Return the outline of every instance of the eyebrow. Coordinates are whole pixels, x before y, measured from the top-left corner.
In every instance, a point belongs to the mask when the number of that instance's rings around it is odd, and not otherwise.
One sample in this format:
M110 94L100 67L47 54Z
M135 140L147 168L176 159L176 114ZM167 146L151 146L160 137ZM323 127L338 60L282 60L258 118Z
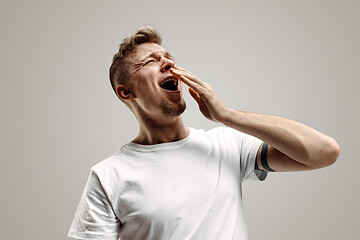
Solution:
M158 50L157 52L152 52L146 56L136 64L135 64L134 68L133 73L137 72L139 69L143 64L143 63L146 59L151 57L156 58L159 54ZM175 58L167 51L163 52L160 53L163 53L164 57L169 58L171 58L175 60Z
M143 58L140 62L140 63L143 62L148 58L152 57L154 58L158 56L159 52L153 52ZM175 59L174 58L169 52L165 51L164 53L162 52L164 56L164 57L169 58Z

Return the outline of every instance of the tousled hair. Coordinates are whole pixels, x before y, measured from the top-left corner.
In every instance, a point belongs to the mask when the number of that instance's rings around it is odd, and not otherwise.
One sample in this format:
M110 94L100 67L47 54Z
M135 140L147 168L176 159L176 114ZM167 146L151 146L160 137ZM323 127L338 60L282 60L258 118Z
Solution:
M116 88L118 85L126 83L130 79L129 66L129 62L126 58L130 53L134 51L135 47L143 43L155 43L161 45L161 38L159 32L150 26L143 26L138 29L134 35L131 35L124 39L120 45L119 50L113 57L112 66L111 64L109 72L110 82L112 87L116 94Z

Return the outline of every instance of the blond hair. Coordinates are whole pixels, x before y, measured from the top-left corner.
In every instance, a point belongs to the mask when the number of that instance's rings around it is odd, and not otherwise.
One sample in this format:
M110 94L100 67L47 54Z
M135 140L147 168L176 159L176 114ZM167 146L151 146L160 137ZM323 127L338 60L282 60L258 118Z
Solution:
M129 63L126 58L129 53L133 52L136 46L145 43L155 43L161 45L161 38L159 32L150 26L143 26L138 29L134 35L131 35L124 39L120 45L119 50L113 57L112 65L110 67L109 74L111 85L116 94L116 87L121 84L123 84L130 79L130 74L128 70L129 66Z

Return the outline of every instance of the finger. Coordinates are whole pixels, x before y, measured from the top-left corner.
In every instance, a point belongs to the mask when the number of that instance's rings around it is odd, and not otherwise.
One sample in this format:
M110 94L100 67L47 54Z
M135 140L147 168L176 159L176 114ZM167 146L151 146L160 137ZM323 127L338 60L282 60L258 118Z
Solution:
M198 99L207 102L209 97L209 91L205 88L198 84L189 80L189 79L184 76L181 76L181 80L193 90L199 97Z
M194 98L196 102L200 105L200 96L193 88L189 87L189 91L190 95Z
M172 69L172 73L179 76L184 76L190 80L204 87L206 87L206 83L201 80L193 74L185 70Z
M175 68L171 68L170 71L178 75L185 74L187 71L184 69Z
M187 71L187 70L176 65L174 67L177 69L185 71Z
M179 65L174 64L173 68L182 70L186 70L185 69L178 66Z
M194 90L198 93L202 90L200 89L201 87L200 85L193 81L192 81L183 75L181 75L180 78L182 82L183 82Z
M189 92L190 94L195 100L198 104L200 110L203 115L210 120L215 121L212 117L204 101L202 101L200 96L195 90L190 87L189 88Z

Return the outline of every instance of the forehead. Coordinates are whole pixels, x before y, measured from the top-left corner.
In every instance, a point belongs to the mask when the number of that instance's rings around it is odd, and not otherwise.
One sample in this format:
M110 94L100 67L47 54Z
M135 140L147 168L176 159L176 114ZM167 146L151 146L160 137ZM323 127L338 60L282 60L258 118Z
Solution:
M151 53L155 53L157 52L165 54L166 52L166 50L159 45L155 43L144 43L135 47L134 51L129 55L130 62L137 63L142 60L143 60L143 58L151 54Z

